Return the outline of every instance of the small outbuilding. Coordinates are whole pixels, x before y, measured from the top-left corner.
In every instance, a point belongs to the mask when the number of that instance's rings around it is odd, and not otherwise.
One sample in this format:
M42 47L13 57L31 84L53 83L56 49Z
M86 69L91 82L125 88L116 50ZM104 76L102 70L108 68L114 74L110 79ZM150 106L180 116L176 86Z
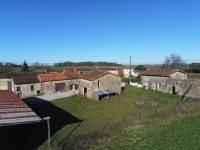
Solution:
M121 90L121 77L117 75L111 73L107 71L99 70L95 70L91 72L83 75L78 79L80 79L79 90L81 95L84 95L91 99L100 100L104 97L110 98L111 95L116 95L120 94Z

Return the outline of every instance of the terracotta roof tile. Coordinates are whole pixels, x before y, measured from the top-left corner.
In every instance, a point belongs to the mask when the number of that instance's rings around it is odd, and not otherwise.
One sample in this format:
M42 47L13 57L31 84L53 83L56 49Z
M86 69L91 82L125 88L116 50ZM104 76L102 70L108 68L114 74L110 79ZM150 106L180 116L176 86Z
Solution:
M1 74L0 77L1 78L8 78L6 79L10 78L9 79L13 78L14 83L17 84L24 84L35 83L39 83L38 77L36 76L40 73L34 72L22 72L14 73L10 72L12 73Z
M40 74L38 75L39 79L43 82L50 81L57 81L62 80L66 80L69 78L63 73L53 73L51 74Z
M82 74L79 78L79 79L83 79L91 81L95 80L107 74L111 74L120 78L122 78L120 76L113 74L107 71L93 70L95 71L92 71L88 73Z
M69 79L77 79L82 75L78 73L73 71L65 71L64 73L68 78Z
M156 76L166 76L166 77L171 75L172 74L176 72L179 72L186 73L178 69L167 69L169 70L165 69L159 69L157 70L148 70L142 73L141 75Z
M110 73L108 71L104 71L94 70L94 71L87 73L83 74L80 78L80 79L84 79L87 80L92 81L102 76L105 76L103 75Z

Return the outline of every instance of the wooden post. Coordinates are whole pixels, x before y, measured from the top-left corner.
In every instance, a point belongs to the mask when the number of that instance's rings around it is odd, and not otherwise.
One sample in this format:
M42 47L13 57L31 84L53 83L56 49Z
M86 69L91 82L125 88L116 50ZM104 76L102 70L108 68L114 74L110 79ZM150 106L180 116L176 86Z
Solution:
M50 146L50 126L49 119L47 120L48 132L48 149L50 150L51 149Z
M140 113L140 118L142 118L142 113Z
M52 149L50 147L50 123L49 119L50 121L50 117L51 116L42 118L42 121L47 121L48 133L48 150Z

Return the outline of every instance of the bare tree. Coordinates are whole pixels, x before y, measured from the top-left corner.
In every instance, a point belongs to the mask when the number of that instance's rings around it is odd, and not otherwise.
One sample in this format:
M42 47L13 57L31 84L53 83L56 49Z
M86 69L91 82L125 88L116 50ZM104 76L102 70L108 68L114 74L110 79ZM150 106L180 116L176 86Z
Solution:
M164 68L167 69L183 69L185 66L185 62L181 57L181 56L176 54L172 54L169 56L165 56L164 64Z

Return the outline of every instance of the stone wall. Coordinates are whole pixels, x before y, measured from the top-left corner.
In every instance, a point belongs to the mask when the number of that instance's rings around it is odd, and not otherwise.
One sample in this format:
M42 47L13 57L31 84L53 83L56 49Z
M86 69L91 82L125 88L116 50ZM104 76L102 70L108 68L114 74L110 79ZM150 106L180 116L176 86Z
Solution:
M87 90L86 96L91 99L93 99L93 91L96 90L101 90L112 89L116 91L118 95L121 91L121 78L118 77L114 75L110 74L107 74L93 81L90 81L81 79L80 82L80 88L79 86L80 94L83 95L84 95L84 88L88 89Z
M0 90L8 90L8 82L11 82L12 90L14 93L14 84L12 79L0 79Z
M55 84L60 83L65 83L65 91L69 91L69 86L72 84L79 84L79 80L77 79L73 79L75 80L66 80L58 81L44 82L40 83L42 84L41 87L42 85L41 89L42 95L47 95L51 94L56 93Z
M25 98L35 96L37 95L37 91L40 91L41 90L41 86L40 83L35 83L31 84L24 84L16 85L14 86L14 90L17 96L17 94L20 94L20 98ZM31 85L34 85L34 90L31 90ZM20 87L20 92L17 92L17 87Z
M160 91L167 93L169 93L173 94L173 86L174 88L177 84L179 86L180 90L177 94L179 95L183 95L191 85L193 85L190 91L187 95L187 96L200 99L200 80L198 79L176 79L164 77L155 77L151 76L147 77L143 76L145 77L142 77L142 84L144 87L145 85L147 89L150 89Z
M187 74L186 73L177 72L173 73L172 75L169 75L173 78L182 79L187 79Z

